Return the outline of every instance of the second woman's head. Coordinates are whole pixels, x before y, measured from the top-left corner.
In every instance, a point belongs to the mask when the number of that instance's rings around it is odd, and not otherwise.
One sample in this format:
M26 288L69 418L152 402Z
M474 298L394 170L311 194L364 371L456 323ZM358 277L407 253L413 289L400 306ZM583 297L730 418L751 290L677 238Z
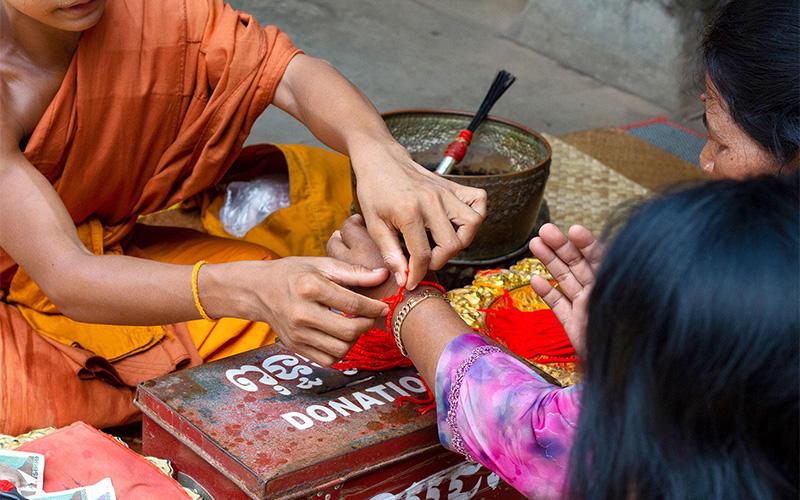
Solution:
M798 391L800 380L800 188L797 173L787 176L766 176L744 181L718 181L661 196L638 209L610 243L590 298L586 338L585 382L582 410L574 454L573 496L583 498L798 498Z
M796 0L734 0L726 5L707 29L703 46L706 87L702 97L709 138L700 156L701 167L715 177L740 178L756 174L787 172L800 167L800 51L800 3Z

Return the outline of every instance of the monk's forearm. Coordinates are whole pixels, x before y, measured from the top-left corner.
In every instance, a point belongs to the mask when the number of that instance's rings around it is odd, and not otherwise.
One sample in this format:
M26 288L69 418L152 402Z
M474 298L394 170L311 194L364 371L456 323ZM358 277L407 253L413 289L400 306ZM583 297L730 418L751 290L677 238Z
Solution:
M6 131L0 106L0 245L27 273L62 313L77 320L96 323L139 325L167 324L200 318L192 294L192 266L168 264L130 257L109 255L97 256L88 251L81 241L70 216L52 185L18 150L18 137L3 137ZM270 263L237 263L204 266L200 274L201 299L211 315L216 317L229 316L255 319L259 304L256 291L265 286L256 280L249 266L258 265L266 266Z
M299 120L322 142L336 151L352 156L356 152L376 147L386 147L402 149L392 137L379 113L368 98L326 61L299 54L291 61L277 89L274 102L280 108L289 113Z
M192 290L192 278L193 266L161 263L127 256L100 256L84 255L66 263L63 270L53 270L61 284L48 285L46 292L62 313L75 320L94 323L135 325L155 325L176 323L200 318ZM248 265L265 265L259 261L254 263L208 264L201 268L198 278L198 289L201 302L207 313L215 317L247 317L254 311L253 296L247 288Z

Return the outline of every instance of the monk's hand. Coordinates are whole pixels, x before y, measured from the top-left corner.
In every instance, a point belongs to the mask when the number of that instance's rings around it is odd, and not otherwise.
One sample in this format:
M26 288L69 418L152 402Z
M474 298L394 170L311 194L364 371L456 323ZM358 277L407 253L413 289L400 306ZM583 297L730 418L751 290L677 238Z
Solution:
M539 230L539 236L533 239L529 246L534 256L542 262L557 281L558 288L553 287L550 282L539 276L532 276L531 287L551 308L562 324L574 348L581 357L584 353L585 336L588 308L588 301L594 281L596 272L602 259L603 248L590 231L582 226L572 226L566 236L559 228L552 224L546 224Z
M388 271L382 267L370 268L325 257L289 257L270 262L268 280L273 286L260 288L260 305L266 313L263 319L276 329L281 340L288 348L311 359L324 366L329 366L343 358L361 334L372 327L376 319L386 315L388 305L352 291L347 287L375 287L388 279Z
M377 146L350 150L351 161L357 178L357 193L368 231L380 251L384 261L394 275L397 285L412 289L423 279L430 269L437 270L444 266L448 260L470 244L486 214L486 191L456 184L428 171L414 161L402 146L394 144L389 146ZM410 256L407 260L400 244L399 233L403 237ZM429 231L435 244L432 249L428 237Z
M367 231L363 217L359 215L353 215L346 220L341 229L334 232L327 244L327 252L330 257L354 264L359 264L371 268L380 267L384 263L380 250ZM357 292L372 298L381 299L394 295L399 289L394 279L388 279L379 286L367 288L361 287L354 288Z

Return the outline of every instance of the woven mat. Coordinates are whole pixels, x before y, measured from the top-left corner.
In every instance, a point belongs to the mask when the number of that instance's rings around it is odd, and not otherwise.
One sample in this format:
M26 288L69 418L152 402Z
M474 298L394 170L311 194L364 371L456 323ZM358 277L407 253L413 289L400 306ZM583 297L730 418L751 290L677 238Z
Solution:
M549 134L543 134L552 146L553 152L550 176L547 183L545 194L550 209L551 221L563 229L575 224L582 224L597 234L601 232L608 217L616 207L625 202L635 198L646 196L650 191L577 148Z
M650 190L656 191L677 182L704 178L703 172L694 165L681 158L621 129L595 129L560 135L560 139L588 154L634 182Z

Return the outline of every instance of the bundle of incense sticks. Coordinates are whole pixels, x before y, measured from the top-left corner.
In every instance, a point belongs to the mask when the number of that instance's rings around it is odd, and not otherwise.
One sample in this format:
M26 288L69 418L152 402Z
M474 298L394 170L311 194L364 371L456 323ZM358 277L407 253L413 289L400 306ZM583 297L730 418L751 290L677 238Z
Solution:
M491 109L497 101L515 81L517 77L504 70L500 70L496 76L490 88L477 112L466 129L460 131L455 141L449 144L446 149L442 160L435 171L441 175L446 175L463 159L472 140L474 133L487 116Z

